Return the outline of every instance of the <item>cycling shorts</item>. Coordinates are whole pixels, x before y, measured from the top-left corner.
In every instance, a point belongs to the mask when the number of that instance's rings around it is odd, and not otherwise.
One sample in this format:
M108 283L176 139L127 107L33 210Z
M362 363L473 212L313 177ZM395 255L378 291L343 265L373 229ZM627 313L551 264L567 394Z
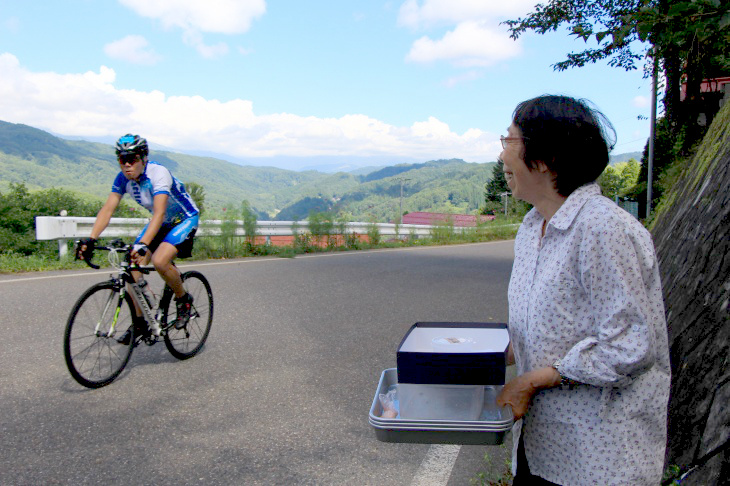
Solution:
M200 216L196 215L175 223L163 223L152 242L147 247L154 253L161 243L165 242L171 244L177 248L178 252L177 258L189 258L192 254L194 236L197 230ZM134 242L138 243L144 235L148 227L148 223Z

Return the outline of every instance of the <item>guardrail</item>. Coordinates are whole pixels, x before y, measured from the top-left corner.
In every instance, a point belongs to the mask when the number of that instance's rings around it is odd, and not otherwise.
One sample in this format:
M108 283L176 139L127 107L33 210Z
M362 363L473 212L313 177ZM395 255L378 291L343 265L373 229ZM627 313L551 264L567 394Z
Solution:
M39 216L35 218L37 240L58 240L59 258L68 253L68 241L90 236L91 230L95 221L95 217ZM343 224L346 234L366 234L376 226L379 234L386 237L413 237L430 236L435 226L427 225L380 223L349 222ZM271 236L289 236L309 232L309 221L257 221L256 236L264 236L269 243ZM136 237L150 219L144 218L112 218L109 225L102 235L105 237ZM197 235L204 236L221 236L223 220L207 220L200 222ZM235 231L235 236L245 236L243 221L238 220ZM457 231L465 228L455 227ZM339 229L337 224L334 229Z

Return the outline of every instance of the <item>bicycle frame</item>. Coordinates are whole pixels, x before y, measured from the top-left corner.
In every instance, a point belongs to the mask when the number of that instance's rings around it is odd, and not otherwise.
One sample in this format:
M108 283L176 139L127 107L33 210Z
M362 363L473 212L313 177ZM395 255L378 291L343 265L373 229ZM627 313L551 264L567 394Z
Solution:
M108 336L114 336L120 309L123 304L129 286L132 290L130 296L135 304L142 310L142 315L149 328L156 324L162 329L166 328L161 321L163 306L169 299L168 295L169 291L166 286L154 308L150 306L139 285L131 273L136 271L146 275L154 271L154 266L139 266L129 263L129 245L121 247L98 247L100 249L109 251L108 258L111 265L117 270L117 274L110 275L115 287L119 290L118 297L115 307L115 313ZM105 316L114 297L112 293L101 316ZM102 319L101 318L94 333L98 336L103 336L100 331ZM118 253L123 253L124 257L120 259ZM99 267L88 262L89 266Z

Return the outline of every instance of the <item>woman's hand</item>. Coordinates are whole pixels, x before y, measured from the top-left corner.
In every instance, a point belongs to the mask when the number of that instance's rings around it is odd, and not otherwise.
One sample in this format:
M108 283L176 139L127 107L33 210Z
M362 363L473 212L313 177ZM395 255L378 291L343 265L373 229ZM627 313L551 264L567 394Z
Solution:
M531 371L517 377L506 384L497 398L497 404L501 406L510 405L516 420L522 418L527 411L531 400L537 391L559 385L561 380L560 374L553 367L546 367Z

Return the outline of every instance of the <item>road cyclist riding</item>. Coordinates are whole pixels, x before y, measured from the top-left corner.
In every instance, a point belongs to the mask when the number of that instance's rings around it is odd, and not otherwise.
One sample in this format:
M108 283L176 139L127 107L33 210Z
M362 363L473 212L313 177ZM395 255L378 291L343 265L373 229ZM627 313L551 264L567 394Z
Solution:
M207 337L213 317L213 301L209 283L200 272L180 272L172 260L177 257L184 258L191 256L194 236L198 226L199 210L183 185L164 166L148 160L149 148L146 140L138 135L126 134L116 143L116 154L121 170L114 180L111 193L98 213L89 238L79 239L75 256L95 268L99 267L91 263L98 238L108 225L124 194L129 193L136 202L153 213L151 219L131 246L118 242L97 249L109 251L109 261L119 272L109 280L91 287L77 301L68 320L64 343L65 358L72 376L84 386L97 387L108 384L119 375L128 361L134 346L142 341L152 345L162 338L174 356L185 359L197 353ZM143 275L156 269L166 285L158 304L144 297L150 293Z

